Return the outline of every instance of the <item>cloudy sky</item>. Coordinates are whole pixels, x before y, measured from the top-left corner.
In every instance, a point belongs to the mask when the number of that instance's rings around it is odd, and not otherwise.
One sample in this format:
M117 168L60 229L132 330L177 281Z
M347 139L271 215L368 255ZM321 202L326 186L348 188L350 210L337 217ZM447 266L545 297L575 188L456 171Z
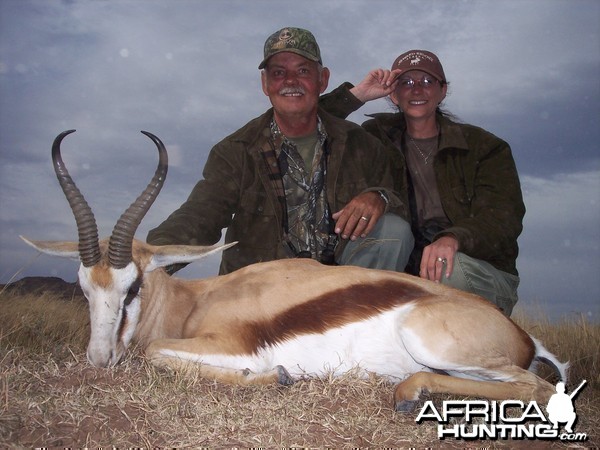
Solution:
M344 81L359 82L372 67L389 66L398 54L412 48L430 49L441 58L451 87L446 107L464 121L487 129L511 143L520 174L527 208L518 267L521 274L520 305L543 310L552 320L583 313L598 321L600 313L600 4L597 0L438 1L380 0L277 1L125 0L0 0L0 283L30 275L56 276L75 281L77 264L39 254L20 241L19 234L35 239L76 240L75 221L53 173L49 150L56 134L70 128L78 131L64 140L63 155L68 168L96 213L101 235L108 235L119 215L149 182L156 165L156 148L139 130L154 132L167 144L171 168L164 189L136 234L141 239L184 200L199 177L211 146L271 106L260 88L258 65L266 36L287 25L311 29L320 43L324 62L332 71L330 89ZM215 274L218 258L186 267L183 276ZM368 104L349 118L361 124L366 113L389 110L388 104L383 100Z

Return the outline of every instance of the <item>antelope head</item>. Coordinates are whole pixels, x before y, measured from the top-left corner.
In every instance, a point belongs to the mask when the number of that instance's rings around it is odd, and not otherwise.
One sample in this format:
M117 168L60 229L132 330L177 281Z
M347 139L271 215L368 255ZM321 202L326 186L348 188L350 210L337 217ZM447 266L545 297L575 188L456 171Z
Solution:
M60 147L62 139L76 130L69 130L58 135L52 146L52 157L55 173L72 210L78 229L79 242L49 241L35 241L20 237L27 243L43 253L80 260L81 264L78 271L79 283L89 303L91 334L87 350L88 361L94 366L105 367L119 363L133 336L140 317L142 293L144 285L145 274L161 267L176 263L191 262L225 248L225 246L195 247L187 246L172 246L156 247L142 258L134 254L133 250L142 244L133 240L137 227L157 197L164 183L168 167L168 156L164 145L159 138L148 132L141 132L152 140L158 149L159 157L158 166L152 179L144 191L119 218L109 238L99 241L97 224L92 210L72 179L63 162Z

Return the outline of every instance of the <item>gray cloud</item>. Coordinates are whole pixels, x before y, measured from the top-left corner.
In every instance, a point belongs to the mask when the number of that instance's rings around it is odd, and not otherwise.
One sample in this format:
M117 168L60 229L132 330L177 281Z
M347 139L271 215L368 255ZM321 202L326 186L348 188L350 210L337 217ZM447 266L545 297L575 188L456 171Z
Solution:
M359 82L371 67L388 66L398 54L410 48L426 48L439 54L452 86L446 107L465 121L486 128L511 144L523 181L527 212L518 263L522 279L520 294L523 303L540 302L553 317L579 310L598 316L598 307L588 299L600 298L594 274L600 273L598 224L600 212L600 159L598 154L600 107L600 66L599 3L593 0L569 1L558 0L445 2L439 1L352 0L291 2L226 0L218 2L140 0L104 1L2 0L0 10L0 282L26 275L56 275L73 281L77 264L36 255L17 238L20 233L36 239L75 239L77 229L50 167L50 145L58 132L75 127L78 131L64 140L64 159L96 214L102 235L109 234L116 219L147 183L156 165L156 149L139 130L149 130L164 139L172 158L166 186L138 231L141 238L184 200L199 176L211 146L271 106L262 92L257 68L266 36L286 24L311 29L320 42L325 63L332 69L331 88L344 81ZM367 105L349 118L360 123L366 113L390 109L382 99ZM216 272L217 259L185 269L188 277Z
M520 240L521 254L518 261L518 266L522 276L520 297L527 300L531 303L543 305L554 316L564 313L577 312L591 315L597 319L600 309L600 285L597 281L600 270L600 180L600 171L591 171L556 175L550 178L538 178L525 176L522 181L527 210L523 234Z

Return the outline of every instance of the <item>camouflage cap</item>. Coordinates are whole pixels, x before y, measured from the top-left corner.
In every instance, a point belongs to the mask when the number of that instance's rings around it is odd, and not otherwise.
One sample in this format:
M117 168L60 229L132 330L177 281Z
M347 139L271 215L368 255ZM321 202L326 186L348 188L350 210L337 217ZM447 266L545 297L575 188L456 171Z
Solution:
M441 64L437 56L431 52L423 50L410 50L397 57L392 66L392 70L397 69L401 69L403 73L413 70L419 70L427 73L435 77L441 82L446 83L445 73Z
M263 69L266 65L268 59L274 55L281 52L291 52L302 56L310 60L322 64L320 50L315 38L311 32L305 29L290 27L286 27L272 34L266 41L264 47L264 58L258 68Z

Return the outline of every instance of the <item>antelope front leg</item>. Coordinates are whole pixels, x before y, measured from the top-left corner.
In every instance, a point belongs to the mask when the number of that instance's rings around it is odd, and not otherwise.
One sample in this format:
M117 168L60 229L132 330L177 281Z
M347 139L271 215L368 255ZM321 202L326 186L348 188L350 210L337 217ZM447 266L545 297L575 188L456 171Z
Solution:
M214 354L206 354L202 352L202 341L196 338L191 339L168 339L152 341L145 351L146 356L154 366L165 367L182 372L194 372L205 378L211 379L228 384L243 385L263 385L276 383L287 386L293 384L294 380L283 366L278 366L268 371L256 373L245 367L245 362L251 365L251 357Z

